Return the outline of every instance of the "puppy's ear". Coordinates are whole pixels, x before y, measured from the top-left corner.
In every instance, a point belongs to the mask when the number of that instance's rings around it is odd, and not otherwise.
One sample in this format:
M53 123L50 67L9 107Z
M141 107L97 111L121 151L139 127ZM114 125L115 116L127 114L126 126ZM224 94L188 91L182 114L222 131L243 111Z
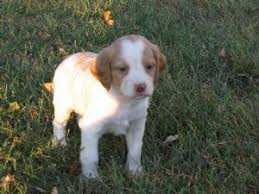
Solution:
M159 74L165 69L166 61L166 57L162 54L160 50L156 45L152 45L153 54L154 54L156 61L156 65L155 80L154 78L155 82L157 82L159 78Z
M107 90L109 90L111 86L112 78L111 66L111 62L113 55L113 51L111 47L107 47L100 51L100 52L98 55L95 63L91 65L90 69L93 74L103 85Z

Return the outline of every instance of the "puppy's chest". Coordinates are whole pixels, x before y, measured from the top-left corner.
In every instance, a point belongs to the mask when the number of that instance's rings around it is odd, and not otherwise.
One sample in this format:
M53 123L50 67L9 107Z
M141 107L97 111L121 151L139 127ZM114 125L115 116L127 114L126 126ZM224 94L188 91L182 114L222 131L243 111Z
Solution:
M119 109L118 110L114 116L110 118L109 119L106 126L106 132L116 134L114 135L126 134L126 133L130 126L131 122L135 122L133 121L136 120L146 117L147 113L147 109L144 105L134 106L135 105L132 106L122 107Z

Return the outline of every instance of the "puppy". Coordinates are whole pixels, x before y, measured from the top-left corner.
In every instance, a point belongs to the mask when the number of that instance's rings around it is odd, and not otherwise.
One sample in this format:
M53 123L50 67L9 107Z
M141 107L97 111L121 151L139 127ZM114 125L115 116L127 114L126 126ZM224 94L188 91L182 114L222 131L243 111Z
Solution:
M53 80L53 91L54 117L53 124L55 141L62 145L66 145L66 137L65 128L71 112L76 112L79 116L78 124L81 130L81 147L80 158L82 169L82 174L86 177L93 178L98 176L98 142L100 137L106 133L112 133L116 135L122 134L126 136L127 147L128 151L127 156L127 169L132 175L136 175L142 172L141 157L142 141L144 133L148 106L150 98L153 93L155 84L158 80L159 74L164 70L166 61L165 57L156 46L140 35L127 35L116 40L109 46L103 49L98 54L90 52L83 52L71 55L60 64L56 70Z

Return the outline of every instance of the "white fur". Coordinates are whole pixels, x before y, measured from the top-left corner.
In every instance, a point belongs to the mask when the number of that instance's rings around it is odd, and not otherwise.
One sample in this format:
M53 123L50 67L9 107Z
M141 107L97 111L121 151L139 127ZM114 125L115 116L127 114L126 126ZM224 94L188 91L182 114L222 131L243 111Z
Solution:
M136 174L140 173L142 169L141 162L141 150L147 112L149 101L148 97L139 99L127 98L112 87L108 92L104 87L92 74L89 68L83 70L75 63L80 53L71 56L66 59L60 64L55 73L53 81L54 87L54 93L53 102L55 110L55 117L53 121L55 139L62 145L66 145L65 131L65 127L70 114L73 111L79 115L79 126L81 130L81 149L80 158L82 166L82 172L85 177L94 177L98 176L98 142L100 137L105 133L124 134L126 137L128 150L127 163L127 168L132 174ZM126 60L130 67L129 73L124 79L121 86L121 92L127 96L134 97L134 84L143 83L147 85L147 92L150 97L153 91L153 82L146 73L143 67L142 61L144 45L141 41L132 42L125 39L122 43L121 56ZM92 53L86 56L85 60L90 62L96 59L97 54Z

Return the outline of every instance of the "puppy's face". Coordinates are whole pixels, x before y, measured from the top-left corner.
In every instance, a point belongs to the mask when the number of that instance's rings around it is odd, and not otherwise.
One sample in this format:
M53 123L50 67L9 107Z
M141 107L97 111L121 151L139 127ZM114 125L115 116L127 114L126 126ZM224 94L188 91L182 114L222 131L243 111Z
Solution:
M121 38L117 40L110 46L102 50L99 54L96 61L95 65L90 68L92 72L101 82L107 89L113 88L117 90L120 94L126 97L135 99L147 97L152 95L154 88L154 82L158 81L158 77L160 72L164 69L166 60L164 56L157 47L142 36L134 35L130 35Z

